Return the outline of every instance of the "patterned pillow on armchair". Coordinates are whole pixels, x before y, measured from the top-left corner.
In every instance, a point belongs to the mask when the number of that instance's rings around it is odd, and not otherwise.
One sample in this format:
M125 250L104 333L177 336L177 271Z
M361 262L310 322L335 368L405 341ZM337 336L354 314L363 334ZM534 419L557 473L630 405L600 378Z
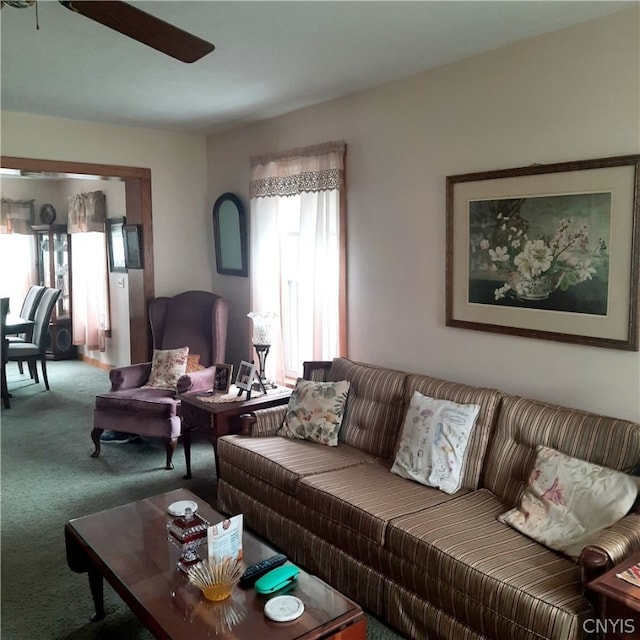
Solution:
M187 368L189 347L182 347L182 348L167 350L154 350L152 361L151 371L148 382L143 388L168 389L175 389L179 378L185 374Z

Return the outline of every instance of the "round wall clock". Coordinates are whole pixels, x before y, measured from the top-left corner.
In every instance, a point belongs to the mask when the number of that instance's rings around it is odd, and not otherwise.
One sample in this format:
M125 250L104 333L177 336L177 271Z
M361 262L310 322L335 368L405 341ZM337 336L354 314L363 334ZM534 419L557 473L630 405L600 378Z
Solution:
M50 204L43 204L41 208L39 213L41 221L45 224L52 224L56 217L56 212L54 207Z

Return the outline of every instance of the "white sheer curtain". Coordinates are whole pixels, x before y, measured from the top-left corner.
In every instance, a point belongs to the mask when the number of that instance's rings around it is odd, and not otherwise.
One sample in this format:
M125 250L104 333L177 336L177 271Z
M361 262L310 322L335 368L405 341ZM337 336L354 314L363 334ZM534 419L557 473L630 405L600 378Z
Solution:
M272 334L273 342L266 365L266 377L281 384L302 375L302 363L306 360L329 360L346 350L346 337L342 331L346 324L343 300L344 264L341 240L344 233L341 191L344 185L344 165L345 143L333 142L252 159L250 220L251 226L251 310L261 312L274 311L277 315Z
M1 202L0 225L0 295L10 299L10 309L12 314L18 315L28 289L37 282L36 259L36 249L33 232L31 226L34 222L34 200L12 200L3 198Z
M72 247L72 275L73 297L72 307L73 327L73 345L83 345L89 350L105 351L106 347L105 339L110 327L107 263L105 229L106 209L104 191L88 192L69 197L69 215L68 230L71 235Z

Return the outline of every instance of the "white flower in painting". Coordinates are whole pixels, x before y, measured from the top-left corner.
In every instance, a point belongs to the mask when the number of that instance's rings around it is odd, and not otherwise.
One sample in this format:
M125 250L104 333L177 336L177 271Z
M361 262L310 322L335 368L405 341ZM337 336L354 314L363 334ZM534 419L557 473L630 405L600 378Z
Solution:
M514 263L521 274L525 276L536 277L548 270L552 266L553 253L550 247L546 245L543 240L533 240L526 243L523 251L514 258Z
M496 247L495 251L491 249L489 251L491 258L494 262L504 262L509 260L509 256L507 251L507 247Z
M597 273L597 270L593 267L590 266L591 260L586 260L578 269L577 274L581 282L587 280L592 280L592 274Z
M509 218L502 213L498 213L491 234L483 231L480 238L488 243L482 245L482 250L487 252L490 260L486 259L485 252L482 268L491 272L495 275L508 273L508 282L503 282L503 286L494 289L495 301L502 301L506 299L520 298L524 300L545 298L557 289L564 291L579 283L585 283L594 279L599 271L598 262L586 259L589 252L598 255L603 251L590 252L588 244L590 225L586 223L580 224L576 231L572 229L573 219L567 218L559 221L554 234L538 235L536 239L531 239L526 231L526 222L509 222Z
M483 238L480 243L480 248L481 250L485 250L489 249L490 244L488 240L485 238Z
M514 263L518 271L522 276L527 277L531 277L531 267L529 262L526 258L524 253L519 253L514 259Z
M503 286L495 290L494 294L496 300L499 300L505 297L506 293L512 288L509 284L505 283Z

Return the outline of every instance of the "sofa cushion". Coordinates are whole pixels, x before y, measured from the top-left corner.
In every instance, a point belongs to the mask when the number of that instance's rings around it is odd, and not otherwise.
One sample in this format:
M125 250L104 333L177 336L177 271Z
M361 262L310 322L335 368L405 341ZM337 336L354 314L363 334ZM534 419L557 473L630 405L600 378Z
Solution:
M420 512L394 519L387 527L386 546L404 560L396 569L405 586L445 611L490 637L512 638L537 637L561 640L580 636L582 623L587 615L593 615L590 605L580 592L580 567L567 558L550 550L498 521L497 516L504 511L505 503L487 490L478 490Z
M635 501L638 491L638 485L631 476L568 456L547 447L538 446L536 458L519 506L501 515L500 520L542 544L577 559L585 546L593 544L600 530L613 524L624 517Z
M640 459L640 424L512 396L505 396L496 429L487 455L482 485L504 500L509 508L517 505L524 490L536 455L536 447L541 444L573 457L616 470L630 472Z
M476 404L462 404L444 400L431 398L415 391L411 399L405 418L399 447L391 471L403 477L441 490L451 495L459 490L466 460L466 451L480 407Z
M406 373L376 366L358 363L342 358L335 358L327 377L329 381L347 380L351 383L347 408L339 436L339 440L378 457L390 460L393 454L393 449L401 424L404 413L403 392Z
M278 548L285 550L291 561L305 567L306 571L312 575L307 579L305 589L313 588L313 584L319 577L360 604L374 611L380 611L383 586L386 581L383 575L371 569L369 565L359 561L340 548L330 544L324 538L326 526L313 528L298 518L291 519L281 515L279 510L280 504L247 495L221 479L218 491L218 510L229 513L243 513L245 521L257 533L263 536ZM277 630L286 638L287 632L285 627ZM264 636L253 634L252 639L261 640ZM337 637L345 637L344 633L339 632ZM289 497L284 500L295 500Z
M110 411L120 411L134 413L150 417L170 419L176 416L178 403L174 391L167 389L133 388L96 395L95 408L99 410Z
M291 495L297 495L298 482L301 477L338 469L371 463L375 458L365 452L350 446L329 447L303 440L274 437L248 437L237 435L219 437L217 443L219 459L224 460L232 466L242 469L263 481L270 484Z
M301 479L297 497L305 505L323 514L329 521L338 522L352 529L355 535L365 536L376 543L383 545L387 523L393 518L427 508L451 500L452 496L390 473L388 465L379 460L370 464L305 477Z
M467 448L464 466L460 478L460 488L476 489L479 485L485 456L490 437L495 426L502 396L500 392L494 389L478 387L443 380L424 375L412 374L407 378L405 392L405 400L408 404L415 391L430 397L449 401L461 404L477 404L480 408Z
M289 400L283 423L277 433L280 436L307 440L330 446L338 446L338 435L343 419L349 387L349 381L329 382L313 382L299 378Z

